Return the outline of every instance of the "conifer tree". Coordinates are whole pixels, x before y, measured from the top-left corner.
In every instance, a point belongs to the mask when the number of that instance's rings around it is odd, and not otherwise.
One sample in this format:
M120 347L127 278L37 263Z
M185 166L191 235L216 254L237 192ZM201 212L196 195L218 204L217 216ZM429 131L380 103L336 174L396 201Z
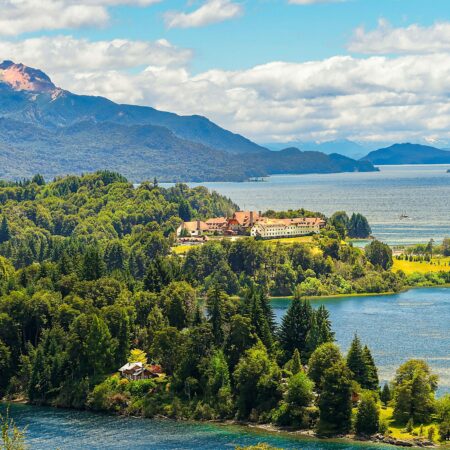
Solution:
M224 291L221 290L219 286L215 285L209 290L207 302L208 302L208 307L209 321L211 324L215 342L215 344L219 346L223 344L224 337L223 326L223 306L227 299L227 296Z
M367 372L366 363L363 351L363 349L359 338L356 333L351 344L349 351L347 355L347 366L351 371L353 375L352 378L356 381L362 386L364 386L367 378Z
M3 216L0 227L0 244L8 241L11 237L8 220L7 220L6 216Z
M90 247L89 247L84 255L82 270L82 275L85 280L96 280L100 278L104 275L105 271L105 264L101 255L99 247L95 245Z
M321 345L327 342L334 342L334 333L332 330L332 326L329 312L324 305L320 305L316 312L317 321L318 329L318 341L316 344L316 348Z
M366 378L362 385L363 388L375 391L379 389L379 381L377 368L369 348L365 344L363 351L363 356L366 368Z
M308 332L310 331L313 311L309 301L302 301L299 295L296 294L293 299L286 314L283 318L279 334L280 345L284 351L286 356L289 355L286 359L297 349L300 351L302 357L308 359L307 340Z
M291 370L294 375L302 371L302 367L300 355L298 349L295 349L292 359Z
M390 389L388 383L385 383L381 392L380 397L381 400L386 407L387 405L391 399L392 398Z

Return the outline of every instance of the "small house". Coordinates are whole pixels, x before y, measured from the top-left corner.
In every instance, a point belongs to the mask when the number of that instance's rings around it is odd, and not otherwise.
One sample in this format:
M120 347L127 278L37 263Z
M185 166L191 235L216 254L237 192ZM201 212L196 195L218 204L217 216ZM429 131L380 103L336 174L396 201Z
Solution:
M141 362L135 362L133 363L128 363L121 367L119 371L123 377L129 380L133 381L147 379L156 378L162 375L162 367L156 364L152 364L148 365Z

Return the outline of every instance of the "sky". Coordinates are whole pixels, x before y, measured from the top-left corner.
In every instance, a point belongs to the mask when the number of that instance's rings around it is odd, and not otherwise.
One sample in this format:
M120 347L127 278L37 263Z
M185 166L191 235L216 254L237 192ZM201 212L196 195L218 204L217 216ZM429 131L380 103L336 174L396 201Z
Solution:
M242 134L260 143L302 141L322 142L337 139L350 139L365 143L380 142L424 142L443 147L450 141L450 0L0 0L0 60L13 60L45 71L57 85L74 93L105 96L117 102L145 105L186 115L197 114L206 116L223 127Z

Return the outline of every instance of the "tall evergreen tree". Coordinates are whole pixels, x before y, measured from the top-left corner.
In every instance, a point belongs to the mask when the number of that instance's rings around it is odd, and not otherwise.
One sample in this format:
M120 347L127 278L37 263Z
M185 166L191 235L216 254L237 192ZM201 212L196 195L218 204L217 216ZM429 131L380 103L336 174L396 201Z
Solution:
M294 353L292 358L291 371L294 375L302 371L302 367L300 355L298 349L295 349Z
M384 405L387 406L387 405L391 399L392 398L390 389L388 383L385 383L381 392L380 397L381 400Z
M3 216L2 219L0 227L0 244L9 241L11 237L8 220L7 220L6 216Z
M365 383L367 378L367 372L366 363L362 346L359 338L356 333L351 344L349 351L347 355L347 366L351 371L353 375L352 378L356 381L363 387Z
M221 346L223 343L224 338L223 323L223 306L227 299L226 293L220 289L220 287L216 285L211 288L208 293L207 300L208 307L209 321L212 325L212 329L216 345Z
M366 368L366 378L362 386L363 388L375 391L379 389L379 380L377 368L369 348L365 344L363 351L363 356Z
M279 333L279 339L281 347L284 351L286 359L290 357L296 349L298 349L303 359L307 360L309 356L307 348L307 337L311 327L311 323L313 314L313 310L309 301L301 300L300 296L296 294L291 303L288 310L283 318Z
M96 245L88 247L84 255L82 267L82 277L86 280L96 280L102 277L105 273L105 264L101 255L99 247Z

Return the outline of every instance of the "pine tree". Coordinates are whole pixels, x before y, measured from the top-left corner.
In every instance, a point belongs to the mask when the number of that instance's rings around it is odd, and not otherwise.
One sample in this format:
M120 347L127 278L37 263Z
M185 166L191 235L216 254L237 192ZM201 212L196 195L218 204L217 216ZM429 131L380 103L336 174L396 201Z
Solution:
M273 335L269 321L274 319L271 307L267 300L266 304L266 298L256 287L254 283L251 283L250 288L246 291L243 306L243 312L250 320L254 332L261 340L267 349L271 350L273 342Z
M272 334L274 334L276 329L276 322L274 313L270 303L270 300L266 292L264 292L261 288L260 295L260 304L263 312L266 318L267 323Z
M96 280L100 278L104 275L106 267L102 257L100 253L98 246L94 245L87 249L83 259L82 275L85 280Z
M178 214L181 219L185 222L189 222L191 220L192 216L192 212L189 203L184 199L182 199L179 204L179 209Z
M392 397L391 396L391 392L388 384L386 383L385 383L381 392L380 398L384 405L387 406Z
M306 343L309 330L310 331L313 313L313 311L309 301L302 301L298 295L295 295L290 305L288 310L283 318L279 334L279 338L280 344L287 358L297 349L300 351L301 355L304 360L308 359L308 353Z
M366 378L362 385L363 388L375 391L379 389L379 381L377 368L371 353L367 345L363 348L363 356L366 367Z
M294 353L292 358L291 371L294 375L302 371L302 367L300 355L298 349L295 349Z
M327 342L334 342L334 333L332 330L332 326L329 312L324 305L320 305L316 313L318 329L319 330L318 335L318 341L316 345L316 348L321 345Z
M273 342L273 338L267 318L265 313L261 304L261 296L256 293L254 294L252 300L252 305L250 315L251 322L254 329L256 333L259 337L267 349L270 350L272 347Z
M359 338L356 333L351 344L347 357L347 366L351 371L353 375L353 379L358 382L363 387L367 379L367 369L362 346Z
M3 216L2 221L0 227L0 244L9 241L11 237L8 220L7 220L6 216Z
M227 299L227 295L216 285L211 288L208 293L208 306L209 322L211 323L214 337L215 343L219 346L223 344L224 337L223 326L223 306Z

